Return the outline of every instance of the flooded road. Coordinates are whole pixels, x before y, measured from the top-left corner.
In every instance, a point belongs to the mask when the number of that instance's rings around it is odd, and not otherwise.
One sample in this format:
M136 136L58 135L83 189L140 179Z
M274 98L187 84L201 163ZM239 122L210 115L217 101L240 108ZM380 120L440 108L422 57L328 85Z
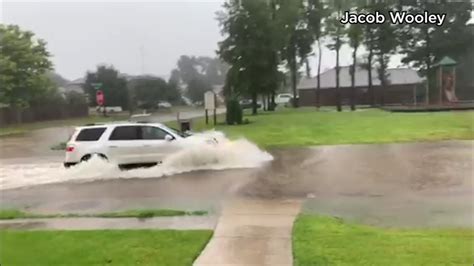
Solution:
M210 131L196 134L190 137L176 141L180 148L166 155L161 164L152 167L123 170L112 160L105 160L99 157L94 157L87 161L69 168L64 168L60 161L50 162L19 163L14 161L7 163L0 161L0 189L8 189L26 187L44 184L63 182L80 183L98 180L145 178L157 178L200 170L215 170L245 168L258 168L273 159L272 155L260 149L254 144L244 139L229 140L222 132ZM207 140L213 140L210 144Z
M15 189L0 190L1 207L19 207L38 212L96 212L135 208L168 208L205 209L218 212L223 200L234 198L295 199L306 199L304 211L338 216L371 224L390 226L473 226L473 203L474 199L473 174L473 141L446 141L440 142L394 144L325 146L311 148L277 149L270 151L275 159L256 168L209 170L201 170L178 174L162 178L131 179L110 179L87 182L66 182Z
M54 151L50 148L62 142L66 142L72 134L74 130L74 126L65 126L63 127L56 127L33 130L26 133L2 138L0 138L0 163L7 164L13 163L44 162L56 162L64 157L64 151ZM149 119L155 122L163 123L171 121L176 121L178 114L176 113L154 113ZM189 120L201 117L204 115L204 110L198 110L188 110L179 112L180 119L185 119ZM216 111L217 114L225 113L225 109L219 107Z

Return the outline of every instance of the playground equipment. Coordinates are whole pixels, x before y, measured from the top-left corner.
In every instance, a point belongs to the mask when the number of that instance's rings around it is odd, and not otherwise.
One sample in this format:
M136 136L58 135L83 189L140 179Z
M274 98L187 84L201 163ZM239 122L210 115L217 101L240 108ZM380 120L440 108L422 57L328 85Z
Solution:
M458 99L455 94L456 82L456 68L457 62L451 58L446 56L433 66L437 68L436 72L437 82L437 86L439 89L439 104L444 104L445 102L450 103L457 103Z

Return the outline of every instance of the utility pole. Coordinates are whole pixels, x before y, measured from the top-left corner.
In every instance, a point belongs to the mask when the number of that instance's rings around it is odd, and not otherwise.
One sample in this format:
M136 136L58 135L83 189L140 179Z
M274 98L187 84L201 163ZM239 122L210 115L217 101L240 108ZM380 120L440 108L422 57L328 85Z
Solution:
M145 73L145 65L144 60L145 62L144 55L144 45L142 44L140 48L141 65L141 74L144 75Z

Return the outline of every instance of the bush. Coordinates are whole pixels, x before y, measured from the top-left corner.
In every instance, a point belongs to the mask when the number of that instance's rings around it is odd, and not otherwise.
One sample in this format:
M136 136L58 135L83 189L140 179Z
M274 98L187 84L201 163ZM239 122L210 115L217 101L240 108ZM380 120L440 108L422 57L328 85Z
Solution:
M226 106L227 110L226 117L226 123L229 125L238 124L242 124L243 114L242 108L241 107L237 99L232 99L228 101L227 100Z

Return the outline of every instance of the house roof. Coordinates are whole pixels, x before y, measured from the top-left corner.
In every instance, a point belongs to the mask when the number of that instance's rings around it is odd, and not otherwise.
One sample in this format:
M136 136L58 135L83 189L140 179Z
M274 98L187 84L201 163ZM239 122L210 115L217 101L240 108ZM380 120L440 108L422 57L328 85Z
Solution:
M451 58L447 56L446 56L444 57L443 57L440 61L433 65L433 67L440 66L453 66L457 64L457 62Z
M417 84L422 82L422 79L415 70L407 68L393 68L387 69L389 84L397 85L412 84ZM336 88L336 70L333 68L321 74L320 81L320 85L321 89ZM358 67L355 74L355 87L364 87L368 86L368 71L362 68ZM351 83L350 66L346 66L344 67L340 67L340 87L351 87ZM301 79L298 85L297 89L315 89L317 86L317 76L312 78L305 78ZM372 70L372 85L377 86L381 84L376 70Z

